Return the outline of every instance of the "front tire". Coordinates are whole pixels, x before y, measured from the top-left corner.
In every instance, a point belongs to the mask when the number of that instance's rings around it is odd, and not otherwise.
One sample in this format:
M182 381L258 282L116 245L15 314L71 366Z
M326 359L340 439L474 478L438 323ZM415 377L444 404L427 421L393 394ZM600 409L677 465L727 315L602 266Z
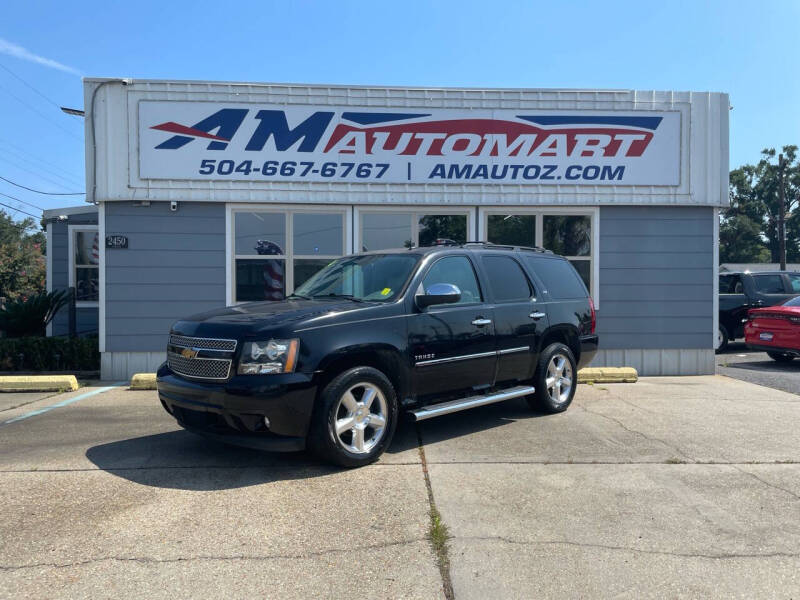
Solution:
M325 387L320 396L313 416L309 434L308 444L313 453L324 461L347 467L359 467L373 462L389 447L397 424L398 406L395 390L388 378L380 371L371 367L355 367L340 374Z
M553 343L546 347L540 355L534 379L535 395L528 397L528 401L532 408L549 413L556 413L565 411L573 400L577 384L577 370L574 355L568 347L561 343Z
M794 361L794 356L789 354L777 352L767 352L768 356L777 362L782 363L788 363Z

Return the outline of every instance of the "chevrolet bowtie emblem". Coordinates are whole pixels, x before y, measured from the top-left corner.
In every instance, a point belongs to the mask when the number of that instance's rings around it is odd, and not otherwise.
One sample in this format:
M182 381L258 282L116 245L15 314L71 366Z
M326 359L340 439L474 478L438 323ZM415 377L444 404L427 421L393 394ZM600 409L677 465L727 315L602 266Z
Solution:
M184 357L188 359L192 359L197 357L198 353L198 351L192 348L184 348L181 352L180 354Z

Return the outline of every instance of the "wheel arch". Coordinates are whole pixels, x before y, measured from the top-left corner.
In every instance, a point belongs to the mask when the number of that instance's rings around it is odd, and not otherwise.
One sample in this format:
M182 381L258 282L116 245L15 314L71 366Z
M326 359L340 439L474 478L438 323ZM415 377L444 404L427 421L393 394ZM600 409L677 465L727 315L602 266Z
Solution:
M561 343L567 346L572 351L576 364L579 363L581 346L578 329L572 326L557 326L547 330L542 337L539 352L540 355L551 343Z
M387 377L394 387L399 402L409 394L409 388L408 373L400 351L396 348L388 344L372 344L342 347L327 355L320 363L317 373L317 388L319 393L337 376L349 369L361 366L371 367L380 371Z

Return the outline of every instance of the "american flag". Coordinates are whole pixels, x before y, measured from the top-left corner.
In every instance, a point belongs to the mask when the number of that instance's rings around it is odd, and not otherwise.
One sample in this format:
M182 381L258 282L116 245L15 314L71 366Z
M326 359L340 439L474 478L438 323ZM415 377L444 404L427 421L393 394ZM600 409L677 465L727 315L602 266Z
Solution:
M263 268L264 290L264 299L279 301L284 299L285 295L284 271L283 260L266 260ZM266 240L258 240L255 247L256 251L259 255L283 255L283 251L279 245L273 242Z

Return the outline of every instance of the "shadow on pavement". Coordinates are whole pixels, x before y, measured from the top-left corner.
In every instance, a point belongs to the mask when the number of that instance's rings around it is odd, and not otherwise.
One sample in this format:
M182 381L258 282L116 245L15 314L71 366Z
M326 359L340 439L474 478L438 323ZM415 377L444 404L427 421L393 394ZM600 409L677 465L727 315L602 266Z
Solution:
M337 473L343 469L321 463L305 452L273 453L223 444L180 429L174 431L131 438L93 446L86 451L86 457L101 470L139 484L155 487L196 491L208 491L239 488L284 480L308 479ZM397 455L419 447L418 426L424 444L456 438L498 427L523 419L535 418L546 415L532 412L524 400L513 400L440 417L416 425L410 419L402 418L386 455Z
M779 363L770 359L765 361L758 361L731 363L724 365L727 368L738 369L742 369L754 371L785 372L800 372L800 360L796 360L788 363Z
M147 486L195 491L206 491L239 488L281 480L304 479L337 473L341 469L319 463L306 453L271 453L228 445L206 439L183 430L131 438L94 446L87 450L86 457L99 468L119 477Z
M524 399L514 399L443 416L419 423L423 444L430 444L465 436L510 424L517 421L552 416L547 414L533 411Z

